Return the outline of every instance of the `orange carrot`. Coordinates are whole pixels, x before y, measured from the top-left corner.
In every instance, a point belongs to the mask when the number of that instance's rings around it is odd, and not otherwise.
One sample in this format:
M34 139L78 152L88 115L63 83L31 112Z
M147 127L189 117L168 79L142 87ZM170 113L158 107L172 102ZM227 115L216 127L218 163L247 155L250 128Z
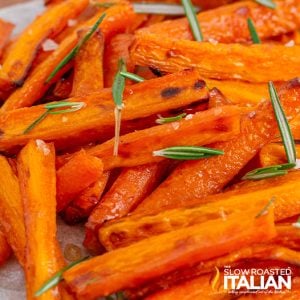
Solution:
M89 40L79 52L75 58L74 67L74 74L73 89L71 95L74 96L83 96L91 93L100 91L103 87L103 53L104 43L103 36L98 30L93 37ZM80 31L79 34L79 39L83 38L87 31Z
M103 165L100 159L86 154L87 153L83 150L78 153L63 166L57 171L57 211L59 212L65 209L72 200L77 196L85 189L97 181L101 177L103 169Z
M85 102L87 106L78 111L64 115L50 115L31 131L27 134L23 134L24 130L46 111L44 105L34 106L29 108L17 109L0 115L0 126L2 133L0 141L0 150L11 150L15 147L24 144L33 138L39 138L54 141L57 148L63 148L70 147L75 144L79 145L96 140L102 142L112 137L114 133L114 104L112 100L112 94L110 89L105 89L97 93L88 96L71 98L67 101ZM188 106L189 105L202 103L208 99L208 92L203 81L199 79L199 75L197 71L184 71L179 73L166 76L161 78L149 80L132 86L125 89L124 96L124 102L125 106L122 117L122 128L125 133L137 129L140 123L144 124L138 120L174 109ZM175 95L173 91L178 91Z
M24 85L13 93L7 100L5 104L2 108L2 111L12 110L18 108L30 106L42 97L49 87L50 84L45 84L46 80L53 70L72 49L77 44L78 38L76 32L66 37L55 52L35 69L28 77ZM118 32L124 32L134 17L133 11L130 5L126 4L119 4L121 5L116 5L106 10L106 17L101 24L99 28L100 28L106 40L110 39L112 35ZM96 22L102 14L102 12L100 12L80 26L78 30L88 28ZM54 79L51 83L53 83Z
M12 253L12 250L8 243L6 238L2 231L0 231L0 266L2 266L10 257Z
M19 262L23 267L25 263L25 248L26 242L23 207L19 185L18 179L9 163L5 157L0 156L0 170L1 168L0 177L0 219L1 229Z
M240 127L240 114L238 109L233 106L225 106L221 108L216 108L190 115L188 119L183 119L177 122L170 123L152 127L142 130L130 133L121 137L118 156L113 156L114 139L108 141L103 144L89 148L87 152L91 155L101 158L104 164L104 169L108 170L119 167L128 167L163 161L162 157L153 156L154 151L174 146L195 145L205 145L220 141L224 141L229 140L239 133Z
M223 255L239 248L241 243L246 246L259 241L263 238L268 240L274 237L276 233L274 225L273 212L270 210L267 214L258 218L253 217L258 213L250 211L243 215L234 215L226 220L208 221L203 224L192 226L157 236L151 238L134 244L128 247L115 250L82 263L69 270L63 274L64 279L73 292L79 297L94 298L107 295L125 288L132 288L179 268L195 264L201 261L205 261L218 256Z
M115 76L118 70L118 61L122 58L126 64L127 69L130 73L134 71L134 65L130 61L129 52L129 48L133 41L135 37L131 34L120 34L113 37L106 47L105 51L104 70L105 74L104 79L104 87L111 87L113 84Z
M299 75L300 69L300 46L288 47L283 45L269 44L250 45L234 44L212 44L207 42L199 43L195 41L177 40L154 35L139 35L131 49L131 58L134 63L138 65L153 67L169 73L193 67L199 69L200 74L205 77L217 79L239 79L256 83L272 81L282 81L291 79ZM230 59L222 59L225 57L230 57ZM279 64L282 67L278 68Z
M206 41L217 41L227 43L246 42L251 41L251 39L246 20L250 17L253 21L260 38L264 39L280 35L294 30L299 27L299 15L300 9L298 0L274 0L278 9L270 9L253 1L240 1L231 5L226 5L219 8L199 13L198 18L200 24ZM169 20L140 30L140 34L149 33L160 35L162 40L166 37L170 37L178 39L193 39L188 22L186 18L174 20ZM210 3L213 1L205 1L205 3Z
M88 0L67 0L58 5L56 5L50 8L26 28L25 30L14 44L3 64L3 69L17 85L22 85L27 74L30 68L37 51L41 44L47 37L52 38L62 30L66 26L69 19L71 19L81 13L87 6L89 2Z
M52 276L60 269L60 265L61 257L58 252L58 243L56 239L56 185L55 162L55 151L53 145L44 143L41 139L35 141L31 141L23 148L18 157L18 172L19 176L21 193L23 198L26 232L26 254L25 273L26 279L27 299L35 299L34 293ZM60 299L60 294L57 286L54 293L52 290L44 294L41 299Z
M104 172L99 180L86 189L76 198L72 202L67 208L64 213L64 220L69 224L75 224L84 220L89 217L92 211L96 206L99 202L104 191L109 178L110 172Z
M156 212L158 214L148 215L136 214L130 215L119 220L109 222L99 229L98 236L101 243L108 251L117 248L127 246L140 240L149 238L149 237L178 229L183 227L190 226L204 222L208 220L224 218L233 213L238 213L242 214L245 207L258 210L264 207L274 196L275 200L274 205L275 220L280 221L293 216L300 214L300 194L299 189L300 171L290 173L285 176L269 179L262 180L258 182L248 181L242 183L235 186L231 190L199 199L190 202L189 205L198 205L194 207L180 208Z
M14 25L4 20L0 19L0 56L1 58L3 48L5 47L13 30L14 26Z
M257 110L248 114L242 121L240 135L232 140L227 142L213 144L215 148L223 150L225 154L221 156L211 158L197 161L188 161L180 164L170 176L148 197L137 208L136 212L147 212L160 211L164 208L174 208L188 205L203 198L208 195L220 192L255 155L258 151L274 137L278 128L271 104L268 101L261 104ZM279 88L279 94L281 101L286 113L291 119L297 115L297 109L300 99L300 85L298 80L292 80Z
M53 91L53 96L59 99L65 99L69 98L72 91L73 81L73 73L66 78L62 78L57 82Z

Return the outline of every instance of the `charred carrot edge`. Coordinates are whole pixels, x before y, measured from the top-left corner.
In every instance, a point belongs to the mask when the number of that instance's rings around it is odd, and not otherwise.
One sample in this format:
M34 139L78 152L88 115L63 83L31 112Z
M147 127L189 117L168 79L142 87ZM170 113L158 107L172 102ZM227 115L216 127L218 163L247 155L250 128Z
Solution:
M261 104L258 109L253 112L248 113L242 121L241 128L241 132L238 137L226 142L213 144L213 147L224 150L224 155L194 162L190 161L180 164L166 180L148 197L140 204L136 210L137 213L148 213L156 211L161 211L163 207L167 209L176 208L203 201L204 197L221 191L255 155L263 146L271 141L276 134L277 126L271 103L268 101ZM300 88L299 79L288 82L278 89L282 105L287 115L292 119L297 115L297 108L300 104ZM223 169L226 164L226 170Z
M126 67L129 72L134 72L134 65L130 61L129 52L129 48L132 43L134 39L134 35L130 34L120 34L113 37L106 47L105 51L104 70L105 75L104 78L104 87L112 87L115 76L118 70L118 61L122 58L126 64Z
M229 43L236 43L247 42L251 40L247 24L247 18L251 18L261 39L266 39L295 30L298 26L299 22L300 9L297 0L287 1L274 0L278 9L269 9L252 1L240 1L234 4L225 6L204 12L198 13L198 19L200 23L204 38L207 41ZM175 20L170 20L141 29L137 34L143 34L148 33L160 35L163 40L164 36L179 39L192 39L192 34L190 30L189 24L186 18ZM211 3L211 1L204 1L207 3Z
M91 155L101 158L104 164L104 170L110 170L119 167L131 167L163 161L162 157L153 156L153 151L158 150L177 145L206 145L216 142L229 140L239 133L240 129L240 112L235 106L225 106L221 108L217 108L197 113L177 122L152 127L142 130L130 133L121 137L121 141L119 147L119 156L113 156L114 139L108 141L102 144L90 148L86 151Z
M147 196L156 186L159 182L163 174L163 172L166 167L166 163L161 163L159 164L155 163L153 164L145 165L132 168L124 169L120 174L110 189L105 195L90 216L86 226L89 228L95 228L96 226L100 226L106 221L112 219L119 218L127 214L135 207L139 204L141 200Z
M57 98L58 99L65 99L69 98L72 91L73 81L73 74L72 74L66 78L62 78L57 82L53 91L53 96Z
M95 182L100 179L103 171L103 165L101 160L97 158L87 154L84 150L82 150L78 153L63 166L57 171L57 211L59 212L65 209L72 200L77 196L85 189Z
M271 209L267 214L259 218L254 218L258 211L246 213L242 219L240 214L231 216L226 220L209 221L202 224L189 227L164 234L136 243L131 246L119 249L94 258L75 267L64 273L63 277L70 288L80 297L94 298L100 296L105 296L128 287L133 287L185 266L195 264L227 253L239 248L242 241L246 247L254 242L260 241L263 237L268 240L272 238L276 235L273 213ZM126 276L123 275L125 270Z
M285 176L264 180L257 182L247 182L234 186L232 190L206 197L198 201L198 206L190 208L189 207L163 211L155 215L146 215L138 214L128 216L119 220L112 221L105 224L99 229L98 233L99 241L108 251L121 247L127 246L140 240L148 238L152 236L175 230L182 227L189 226L207 221L207 220L225 217L233 213L241 213L245 207L254 208L264 207L272 197L275 197L274 208L275 220L278 221L300 214L300 192L298 191L300 175L300 171L290 173ZM193 201L192 205L197 205L197 201Z
M26 279L27 299L35 299L34 294L47 279L55 274L60 268L60 257L57 250L56 229L56 184L55 161L55 150L53 145L45 143L41 140L31 141L23 148L18 157L18 170L21 192L24 206L24 210L26 231L26 256L25 271ZM51 291L47 293L47 299L61 299L58 289L56 294Z
M79 14L86 8L89 3L89 0L67 0L58 5L56 5L50 8L26 28L24 32L22 33L10 51L3 64L3 69L17 85L22 85L27 74L30 68L37 51L41 44L47 37L52 38L62 30L67 24L69 19L71 19Z
M63 41L55 52L35 69L33 73L29 75L23 86L15 91L7 100L2 108L1 107L2 112L12 110L18 108L30 106L40 99L49 87L49 84L44 83L53 70L61 61L76 45L78 37L75 31ZM101 24L99 28L100 28L106 40L109 40L114 33L125 31L127 27L134 17L133 10L129 4L121 4L112 7L106 10L106 17ZM99 12L93 17L77 29L79 30L88 28L96 22L103 13ZM56 81L56 77L50 84Z
M283 45L269 44L250 45L234 44L222 44L200 43L193 41L179 40L164 38L153 35L144 35L137 38L131 49L131 58L134 63L138 65L153 67L166 72L174 72L193 67L197 68L202 76L217 79L237 79L256 83L267 82L270 80L277 81L282 81L291 79L299 75L300 69L300 46L288 47ZM230 57L230 60L219 59L222 57ZM265 64L266 60L270 63ZM279 64L283 67L278 68ZM251 73L247 71L251 69Z
M0 177L0 217L1 231L6 235L7 240L18 260L21 265L24 266L25 260L25 249L26 241L24 219L23 207L19 185L18 179L9 163L5 157L0 156L0 170L1 168Z
M261 150L259 156L262 167L275 165L282 164L286 163L287 162L284 148L282 144L270 143L272 144L265 145ZM296 145L297 158L300 158L300 145Z
M12 250L3 232L1 230L0 232L0 266L2 266L10 257L12 253Z
M73 88L70 96L82 96L87 95L91 93L100 91L103 87L103 62L104 40L103 36L99 30L98 30L92 38L80 50L74 61L74 71ZM83 38L87 31L80 31L79 34L79 39Z
M32 138L55 141L57 148L70 147L71 143L83 144L94 140L101 141L106 140L112 137L114 133L114 105L110 88L106 90L84 97L80 97L70 98L69 101L81 102L85 102L87 106L78 111L64 115L50 115L41 123L26 135L22 134L26 128L42 114L45 110L44 105L36 106L29 108L19 109L1 114L0 119L0 126L3 133L0 142L0 150L8 150L25 143ZM130 88L125 88L124 99L125 108L123 111L122 117L123 123L122 128L126 133L126 128L132 131L137 128L133 120L150 116L177 108L184 107L193 103L200 103L208 100L208 92L203 81L199 79L199 75L197 71L184 71L179 73L166 76L162 78L154 79L134 85Z

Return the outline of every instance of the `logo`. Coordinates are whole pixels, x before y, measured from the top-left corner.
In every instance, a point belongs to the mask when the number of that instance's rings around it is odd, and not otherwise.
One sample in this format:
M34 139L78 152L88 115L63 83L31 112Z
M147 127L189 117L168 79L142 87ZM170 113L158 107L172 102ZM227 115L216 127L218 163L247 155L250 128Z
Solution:
M223 292L238 294L257 293L279 293L283 291L291 291L292 287L292 270L289 268L270 268L266 269L260 268L233 268L230 266L225 266L222 272L215 266L214 276L211 278L210 283L211 287L214 292L220 292L221 286Z

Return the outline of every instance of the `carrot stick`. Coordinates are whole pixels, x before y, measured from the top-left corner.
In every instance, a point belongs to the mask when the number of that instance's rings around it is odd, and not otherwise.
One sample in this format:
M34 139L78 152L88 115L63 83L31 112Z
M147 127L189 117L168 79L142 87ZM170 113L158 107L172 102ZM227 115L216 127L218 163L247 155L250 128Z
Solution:
M197 68L202 76L217 79L236 79L258 83L263 82L288 80L297 76L300 71L300 46L288 47L283 45L269 44L250 45L234 44L223 44L199 43L195 41L178 40L165 38L153 35L144 35L138 37L131 49L131 57L133 62L138 65L153 67L169 73L193 67ZM230 57L230 59L220 59L224 57ZM279 64L282 67L278 68Z
M65 99L69 98L72 91L73 81L73 72L72 74L65 78L61 78L56 84L54 89L53 90L53 96L57 98L58 99Z
M276 165L287 163L286 155L285 153L284 146L280 144L271 143L271 144L266 145L261 149L260 154L260 162L262 166L262 167ZM300 158L300 145L296 145L297 158Z
M134 65L130 61L129 52L129 48L133 41L135 37L131 34L120 34L113 37L106 47L105 51L104 70L105 74L104 79L104 87L111 87L113 84L115 76L118 70L118 61L122 58L126 64L127 69L130 73L134 71Z
M27 299L35 299L34 293L52 276L59 270L61 257L58 253L58 243L56 239L56 185L55 162L55 151L52 144L47 144L40 140L31 141L23 148L18 157L18 170L21 192L23 200L27 241L26 248L26 256L25 273L26 279ZM41 298L46 299L60 299L60 294L57 287L55 292L51 291L44 294Z
M19 185L18 179L9 163L5 157L0 156L0 170L1 168L0 177L0 219L1 229L19 262L24 267L25 259L25 249L26 241L24 219L23 207Z
M104 164L104 170L110 170L119 167L129 167L162 161L165 158L153 156L153 151L162 149L173 146L194 145L205 145L220 141L224 141L232 139L235 135L239 133L240 127L240 115L238 109L233 106L225 106L221 108L216 108L194 114L191 118L179 120L180 121L152 127L142 130L130 133L121 137L118 156L113 156L114 139L108 141L103 144L93 147L87 150L88 154L101 158Z
M238 43L251 41L251 39L246 20L250 17L253 21L256 29L262 40L292 31L299 27L299 15L300 10L298 0L285 1L275 0L277 9L269 9L262 5L258 4L253 1L240 1L231 5L226 5L219 8L199 13L198 18L203 34L205 41L216 41L226 43ZM150 33L160 35L162 40L166 37L170 37L178 39L193 39L189 24L186 18L182 18L175 20L170 20L139 30L140 34ZM211 3L211 1L205 1L205 3Z
M110 172L105 172L100 176L102 177L89 187L82 192L78 197L74 199L64 212L64 220L69 224L75 224L84 220L88 217L99 202L104 191L109 178Z
M10 92L14 89L15 85L14 84L11 80L3 70L4 69L0 69L0 100L2 100L6 99Z
M255 155L258 151L274 137L278 128L271 103L267 101L261 104L257 110L248 114L242 121L240 135L228 142L218 143L214 144L213 147L224 150L224 155L198 161L188 161L180 164L166 180L148 197L137 208L136 212L149 212L160 211L164 208L176 208L189 205L196 202L201 203L204 197L208 195L220 192ZM280 99L286 113L291 119L297 115L297 109L300 99L300 85L298 80L286 83L278 90Z
M300 172L296 171L290 173L285 176L262 180L258 182L244 182L235 186L231 190L192 201L188 205L198 205L191 208L180 208L169 210L161 211L156 215L150 215L134 214L118 220L109 222L99 229L98 236L100 242L108 251L120 247L127 246L140 240L148 238L152 236L178 229L184 227L193 225L213 219L219 218L223 218L233 213L241 213L245 207L257 208L265 206L273 196L275 199L274 206L275 220L278 221L300 214L300 194L298 191L300 176Z
M52 38L62 30L63 30L69 20L81 13L87 6L89 2L88 0L67 0L58 5L51 7L32 23L28 26L15 43L5 60L3 64L3 69L17 85L22 85L34 59L38 49L41 44L47 37Z
M58 149L69 147L73 144L82 144L96 140L102 142L112 137L114 133L114 105L112 98L111 90L107 89L88 96L71 98L68 101L86 102L87 106L78 111L64 115L50 115L29 133L24 136L23 131L46 111L43 105L28 108L18 109L0 115L0 127L2 131L2 135L0 141L0 150L8 150L25 143L32 138L41 138L44 140L50 140L55 142ZM193 104L198 104L208 99L208 92L203 81L199 79L199 75L197 71L184 71L179 73L170 75L160 78L149 80L132 86L125 89L124 96L124 102L125 106L122 116L122 129L126 132L136 129L137 119L143 118L174 109L187 106ZM174 94L174 90L179 92Z
M66 282L78 297L94 298L107 295L125 288L132 288L179 268L195 264L230 252L240 247L240 242L247 246L264 238L268 240L276 235L272 211L261 217L257 218L253 217L257 212L252 211L244 215L234 215L226 220L208 221L203 224L192 226L154 237L134 244L128 247L119 249L94 258L79 265L65 272L63 276Z
M57 171L57 211L60 212L66 208L70 202L84 190L92 184L99 180L102 174L103 170L103 165L101 160L97 158L87 154L83 149L71 159L63 166Z
M72 49L76 46L78 39L76 32L74 32L63 41L55 52L35 69L33 73L29 75L24 85L13 93L8 99L2 109L4 111L12 110L18 108L30 106L42 97L49 87L57 78L48 84L44 83L53 70ZM112 35L118 32L124 32L134 17L132 8L128 4L124 4L116 5L106 10L106 17L101 24L99 28L100 28L106 40L110 39ZM77 29L79 30L89 28L97 21L103 12L99 12Z
M5 236L1 230L0 231L0 267L9 259L12 253L12 250Z
M0 20L0 56L1 58L3 48L5 47L13 30L14 26L13 24L1 19Z
M104 41L103 36L100 31L97 31L93 37L89 40L79 52L75 58L74 65L74 74L73 87L72 91L71 96L82 96L87 95L91 93L100 91L103 87L103 55ZM86 33L86 31L79 31L79 39L82 39Z

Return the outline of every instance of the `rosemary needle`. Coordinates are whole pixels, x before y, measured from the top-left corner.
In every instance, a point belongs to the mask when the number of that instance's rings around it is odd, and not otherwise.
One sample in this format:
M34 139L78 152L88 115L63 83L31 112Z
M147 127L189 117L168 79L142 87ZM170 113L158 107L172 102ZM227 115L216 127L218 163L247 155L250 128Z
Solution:
M165 117L165 118L160 115L158 115L159 118L154 121L158 124L164 124L173 122L178 121L182 119L188 115L186 113L182 113L182 114L172 117Z
M257 32L254 24L251 18L248 18L247 20L249 32L250 32L251 38L254 44L261 44L261 41Z
M257 3L272 9L275 9L276 7L276 3L275 3L271 0L255 0Z
M122 71L121 70L120 75L126 78L137 82L142 82L146 80L140 76L133 73L131 73L126 71Z

